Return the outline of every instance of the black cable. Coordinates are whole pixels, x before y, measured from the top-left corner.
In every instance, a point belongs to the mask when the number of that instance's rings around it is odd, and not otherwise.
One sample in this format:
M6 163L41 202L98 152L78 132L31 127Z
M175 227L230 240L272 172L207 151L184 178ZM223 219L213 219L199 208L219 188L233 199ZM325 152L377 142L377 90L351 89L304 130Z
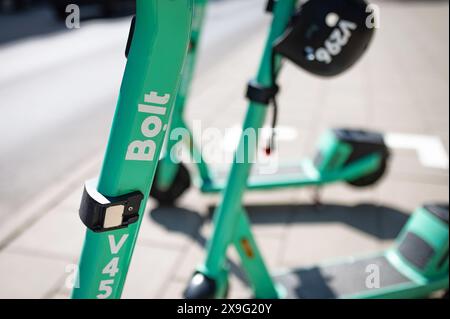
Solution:
M273 107L272 121L272 125L271 129L272 129L271 135L269 138L268 144L266 150L266 154L269 155L272 153L275 148L275 144L276 128L278 120L278 112L279 110L277 101L276 97L276 93L272 98L271 102ZM276 64L275 53L276 52L272 51L271 58L271 83L273 87L277 86L276 81Z

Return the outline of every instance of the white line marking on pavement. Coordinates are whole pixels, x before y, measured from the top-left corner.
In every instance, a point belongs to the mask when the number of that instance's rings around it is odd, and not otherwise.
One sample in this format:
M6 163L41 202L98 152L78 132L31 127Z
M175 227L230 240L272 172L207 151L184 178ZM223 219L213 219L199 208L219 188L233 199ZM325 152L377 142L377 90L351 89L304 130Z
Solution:
M387 145L392 148L403 149L409 149L416 150L419 160L423 166L427 167L443 169L449 169L449 157L441 140L439 137L430 135L407 134L395 133L387 133L385 137Z

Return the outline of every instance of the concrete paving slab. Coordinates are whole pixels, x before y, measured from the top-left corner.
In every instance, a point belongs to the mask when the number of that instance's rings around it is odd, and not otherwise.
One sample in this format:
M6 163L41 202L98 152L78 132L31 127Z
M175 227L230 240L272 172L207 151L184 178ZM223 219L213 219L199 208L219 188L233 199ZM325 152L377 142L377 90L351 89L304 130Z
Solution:
M203 221L201 215L196 211L185 208L157 208L152 210L147 210L142 223L139 235L139 242L143 243L147 243L151 245L156 245L181 249L187 245L189 239L196 235Z
M424 183L398 180L398 181L391 180L393 181L386 182L384 186L380 191L380 198L385 206L400 207L405 211L411 212L420 205L427 202L434 201L448 203L449 200L448 185L439 185Z
M35 254L40 254L46 256L51 256L59 259L76 260L80 254L85 232L85 228L79 218L76 207L79 206L79 202L76 206L59 206L44 216L32 225L9 245L8 249Z
M160 292L165 286L167 281L173 277L173 273L178 267L178 260L182 253L178 250L168 249L164 247L159 248L155 247L149 247L137 245L132 261L122 297L126 299L137 299L162 298Z
M47 297L57 286L60 281L66 276L65 272L65 268L68 263L63 261L27 254L23 254L3 251L0 255L0 284L3 288L0 291L0 299L5 299L40 298Z
M353 227L337 222L329 222L331 223L303 224L296 225L293 223L290 227L284 244L285 248L283 256L283 265L290 267L306 266L340 257L341 256L367 254L365 253L376 251L378 247L376 240L361 231L356 231ZM336 247L340 247L338 251Z

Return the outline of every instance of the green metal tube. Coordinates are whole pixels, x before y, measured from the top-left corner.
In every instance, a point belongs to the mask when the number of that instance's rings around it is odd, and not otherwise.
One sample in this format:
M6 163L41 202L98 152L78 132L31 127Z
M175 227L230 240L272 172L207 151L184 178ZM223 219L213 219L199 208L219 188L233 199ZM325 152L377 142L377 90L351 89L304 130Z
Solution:
M197 61L197 57L198 47L201 37L203 25L204 23L207 5L207 0L193 0L194 6L194 14L193 16L189 50L184 67L179 91L177 95L176 102L174 109L174 112L178 112L182 114L184 109L189 92L191 88L191 85L194 74Z
M211 239L208 244L207 251L207 256L204 268L209 276L214 277L219 275L223 268L226 257L227 248L234 238L234 234L229 231L237 228L241 211L242 199L246 187L256 150L257 145L247 146L246 138L243 134L239 143L238 152L244 152L245 161L241 162L238 160L239 154L236 153L221 203L215 213L215 228ZM260 86L268 86L272 85L271 62L272 64L272 49L273 43L285 30L291 18L295 8L297 0L278 0L274 8L272 26L265 46L264 53L259 69L256 80ZM243 128L244 132L248 129L255 130L256 137L258 135L258 129L262 128L264 124L267 112L267 106L254 103L250 103L247 113Z
M85 241L79 264L78 281L80 285L73 290L72 298L120 298L137 237L140 224L145 211L145 205L155 172L180 80L180 75L187 52L193 9L191 0L137 0L136 26L121 88L107 149L98 183L98 191L105 196L117 196L139 190L145 197L141 205L139 221L123 229L99 233L87 230ZM145 154L135 145L144 145Z
M191 85L194 74L197 61L198 46L200 41L207 5L207 0L193 0L194 6L194 12L191 32L189 49L184 66L180 85L173 111L173 116L169 131L170 133L178 128L184 129L190 135L183 138L189 138L190 145L188 145L191 155L194 159L199 157L200 164L204 162L201 154L193 145L194 142L192 134L184 122L183 116ZM173 163L170 152L180 142L171 139L168 133L166 148L166 153L161 162L161 165L158 170L158 177L156 181L158 188L164 190L171 186L174 181L178 168L178 163ZM208 180L210 176L206 166L200 169L200 176L204 179Z
M254 297L260 299L274 299L282 297L272 279L268 269L265 265L261 254L253 236L251 229L251 225L246 212L243 208L239 216L239 223L235 233L234 245L240 257L243 269L244 269L251 287L254 292Z

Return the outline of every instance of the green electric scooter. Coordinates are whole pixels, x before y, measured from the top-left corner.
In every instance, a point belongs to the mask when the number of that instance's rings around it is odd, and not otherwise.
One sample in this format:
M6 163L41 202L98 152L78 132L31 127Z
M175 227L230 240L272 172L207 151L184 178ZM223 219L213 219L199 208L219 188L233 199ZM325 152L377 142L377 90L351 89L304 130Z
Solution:
M192 0L136 0L136 17L133 21L126 50L128 58L107 149L99 179L86 182L79 213L80 217L87 229L85 240L79 264L78 279L72 294L73 298L96 298L101 299L120 298L144 213L148 196L155 173L180 81L180 76L187 52L189 41L193 10Z
M281 164L277 174L253 175L247 180L247 190L270 190L280 188L312 186L322 186L329 183L344 182L356 187L364 187L372 185L381 179L386 170L389 157L389 152L380 133L350 129L336 129L326 132L321 138L316 155L313 159L306 159L295 165ZM207 0L195 0L195 21L193 25L189 51L187 61L183 73L182 84L177 96L171 123L171 133L181 129L184 133L182 141L170 138L171 134L168 134L164 155L160 162L150 196L156 199L160 204L169 205L174 203L192 184L191 177L187 168L176 156L176 152L172 152L179 143L185 143L192 161L197 168L198 174L195 183L203 193L216 193L222 191L226 183L226 179L210 169L195 141L192 133L185 121L183 116L189 90L195 67L197 51L207 4ZM264 105L268 105L275 100L278 87L261 90L250 83L248 94L250 99ZM314 74L322 76L333 76L341 73L350 65L348 61L337 61L342 65L346 65L332 74L327 74L318 67L303 63L298 63L304 69ZM354 61L361 54L348 45L347 50L354 50L342 56L350 56ZM298 18L310 24L302 29L314 27L314 21L305 18L304 14ZM373 30L369 30L368 35L363 38L366 47L371 39ZM272 11L274 0L268 0L267 11ZM266 63L264 72L270 77L270 63ZM265 152L270 155L273 145L271 141ZM321 40L322 32L318 32L313 36ZM270 58L267 54L272 53L266 51L264 59ZM276 121L275 113L273 127Z
M241 265L256 298L415 298L426 297L435 291L448 289L449 254L448 205L427 205L418 209L410 219L392 247L380 253L363 258L348 257L333 263L328 263L305 269L295 270L274 275L269 273L253 236L249 219L243 205L243 197L252 166L251 159L255 157L256 144L245 147L246 137L242 135L238 148L245 150L248 161L241 163L235 158L223 195L223 199L215 211L213 235L207 245L206 259L193 276L185 292L185 298L225 298L228 290L228 273L226 258L228 248L233 245L239 254ZM254 86L261 89L273 87L275 83L274 68L279 69L280 56L289 56L288 51L279 47L286 45L281 39L298 38L295 30L285 31L293 25L292 19L297 9L297 0L277 0L274 5L274 15L263 58ZM268 108L263 104L252 101L249 106L243 129L262 127ZM355 0L321 0L321 4L330 3L330 12L335 12L349 3L359 5L363 1ZM339 71L340 64L329 69L320 65L322 73L327 74ZM353 17L345 17L345 10L339 14L341 18L351 22ZM292 50L294 54L300 50ZM294 46L299 43L294 41Z
M193 276L185 292L185 297L191 299L226 298L229 289L228 280L228 271L225 261L226 249L230 246L234 246L238 252L250 286L255 298L272 299L278 298L301 299L399 299L426 298L439 291L447 291L443 298L448 298L449 278L449 216L448 205L430 204L417 209L404 227L393 246L381 252L362 257L351 256L305 268L283 271L271 275L266 267L252 234L247 216L243 208L236 214L237 224L233 229L225 229L225 220L217 216L216 229L210 242L206 261ZM223 230L230 232L229 241L219 243L216 234Z

